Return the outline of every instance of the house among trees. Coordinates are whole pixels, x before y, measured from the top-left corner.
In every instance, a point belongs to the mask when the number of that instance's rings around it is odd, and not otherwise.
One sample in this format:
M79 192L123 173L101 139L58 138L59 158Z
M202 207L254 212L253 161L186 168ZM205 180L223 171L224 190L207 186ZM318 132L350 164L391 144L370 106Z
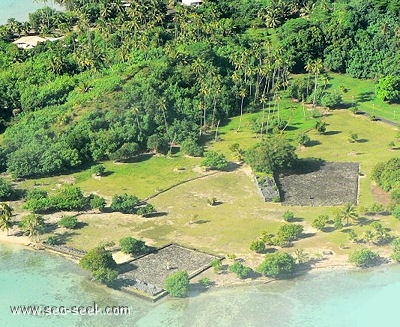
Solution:
M32 36L24 36L12 42L19 48L22 49L31 49L38 45L38 43L46 42L49 41L53 42L61 39L64 37L49 37L43 38L39 36L36 35Z
M46 42L48 39L40 37L41 36L24 36L12 42L19 48L22 49L31 49L38 45L37 44L42 42Z
M198 6L203 3L202 2L201 0L200 0L182 0L182 4L184 5L191 6Z

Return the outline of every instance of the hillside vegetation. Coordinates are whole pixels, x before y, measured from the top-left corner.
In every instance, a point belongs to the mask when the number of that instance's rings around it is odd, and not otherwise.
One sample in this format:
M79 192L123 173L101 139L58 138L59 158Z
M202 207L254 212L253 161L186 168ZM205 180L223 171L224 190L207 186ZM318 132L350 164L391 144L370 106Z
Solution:
M399 134L400 70L399 65L400 7L397 1L373 0L330 1L324 0L215 1L207 0L199 7L189 7L160 0L131 0L128 5L120 0L60 0L67 10L60 13L48 8L33 13L28 24L10 19L0 30L0 122L2 131L0 148L1 200L13 202L0 204L0 228L8 232L16 221L24 234L52 245L60 244L97 252L128 237L153 247L175 242L235 258L240 255L254 268L261 263L264 254L282 249L296 255L296 264L319 263L325 251L343 257L362 247L372 247L387 258L390 244L400 233ZM356 162L353 174L355 200L338 206L286 205L265 202L255 181L268 178L273 181L283 174L301 176L310 163ZM45 36L63 36L58 40L41 43L29 50L17 49L12 40L32 32ZM231 271L246 269L237 263ZM275 257L288 257L278 252ZM273 202L284 199L275 196Z
M290 1L284 0L262 1L206 1L198 8L176 5L172 12L162 0L132 0L128 8L119 0L84 1L65 0L66 12L59 12L46 8L31 14L29 23L20 23L12 19L0 28L1 122L5 131L2 144L0 166L17 177L47 176L74 169L80 169L95 161L126 159L148 151L167 153L173 145L189 140L199 142L205 133L225 124L228 118L248 112L264 112L258 123L257 132L263 134L300 124L299 117L288 113L297 106L285 98L294 98L301 102L333 108L342 106L359 108L370 113L397 120L395 104L399 99L398 83L399 75L398 57L399 7L396 1L313 1ZM42 43L30 50L18 50L10 41L19 36L28 34L32 29L43 36L64 36L59 41ZM360 81L361 88L348 87L358 81L329 72L345 73L356 78L373 79L378 82L376 95L373 81ZM241 118L237 126L238 132L243 127ZM302 75L292 78L291 73Z

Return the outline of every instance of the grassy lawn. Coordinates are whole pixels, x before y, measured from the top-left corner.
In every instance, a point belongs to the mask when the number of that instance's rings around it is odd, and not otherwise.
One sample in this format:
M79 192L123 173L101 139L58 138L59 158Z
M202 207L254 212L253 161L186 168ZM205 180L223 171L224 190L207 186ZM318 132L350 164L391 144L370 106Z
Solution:
M90 169L69 175L64 175L33 180L27 180L20 184L20 188L32 188L34 185L39 186L49 191L54 190L58 184L69 182L73 182L85 192L95 192L103 197L110 198L115 194L127 193L136 195L140 198L145 198L159 191L179 182L202 175L195 169L200 163L202 158L191 158L175 155L171 158L160 156L153 156L140 161L129 163L116 163L109 161L103 163L106 168L106 172L105 176L98 178L93 177Z
M298 248L321 250L330 249L338 253L348 253L359 246L349 242L346 231L319 232L311 227L312 221L321 214L328 214L332 219L338 207L286 207L279 204L265 203L260 196L251 176L251 170L245 166L227 172L222 172L178 186L150 200L160 214L156 217L150 218L114 213L93 214L85 213L79 216L79 220L86 223L84 227L71 233L66 239L68 245L87 250L104 241L119 241L121 237L130 236L140 238L153 245L158 246L171 242L175 242L220 254L234 253L239 256L255 257L260 261L263 255L256 255L249 250L250 243L264 230L274 234L283 222L282 215L286 210L291 210L310 236L296 242L288 251ZM284 98L280 104L279 115L289 122L288 134L291 139L306 130L314 145L297 150L299 158L316 157L328 161L359 162L364 175L360 180L360 206L368 207L376 201L371 191L371 172L375 164L398 155L397 150L389 150L388 143L394 140L397 131L394 127L378 122L371 122L365 117L353 114L346 110L335 110L323 117L327 124L327 133L320 135L313 130L315 121L311 116L311 110ZM23 182L22 187L31 187L35 184L50 190L62 182L73 181L86 192L95 192L108 198L117 193L129 193L144 198L181 181L201 175L195 168L201 162L201 158L187 158L177 154L171 158L154 156L141 161L119 164L108 161L104 163L109 174L99 179L92 178L90 170L68 175ZM252 132L251 123L263 113L248 113L242 116L241 128L238 133L240 117L234 117L219 129L220 140L209 142L207 148L223 152L232 161L230 145L237 142L246 150L261 139ZM400 222L389 216L376 216L367 218L378 220L396 236L400 228ZM331 80L332 87L352 81L347 77L338 77ZM357 85L357 90L348 90L344 97L360 94L362 87ZM370 227L358 225L351 227L360 235ZM215 196L220 203L212 208L207 203L207 199ZM358 133L359 142L349 143L349 133Z
M375 97L375 85L373 80L366 80L356 79L344 74L339 74L329 73L329 90L334 90L339 92L343 95L343 102L351 106L355 103L358 103L359 110L400 123L400 104L389 104ZM343 88L347 91L342 93Z

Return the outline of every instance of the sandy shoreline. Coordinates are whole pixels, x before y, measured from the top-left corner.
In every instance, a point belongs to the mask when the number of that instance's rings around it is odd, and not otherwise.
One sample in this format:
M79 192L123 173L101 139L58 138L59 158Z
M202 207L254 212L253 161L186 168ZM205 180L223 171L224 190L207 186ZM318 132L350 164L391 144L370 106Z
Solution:
M34 244L27 236L18 236L12 235L12 231L10 231L10 235L8 237L6 233L7 232L0 232L0 243L7 244L19 245L23 245L28 247L29 245Z
M213 287L220 288L238 287L254 285L260 285L270 283L276 281L283 281L286 279L276 279L263 276L252 279L248 279L242 280L238 278L232 273L225 272L217 274L211 269L210 269L192 279L192 283L197 283L203 277L207 277L214 282ZM314 264L308 268L297 270L292 277L295 278L308 274L312 274L331 271L352 271L363 270L358 268L348 262L347 256L343 255L336 255L332 256L326 257L322 260ZM32 241L26 236L19 236L11 235L7 236L6 232L0 232L0 244L15 245L23 246L32 250L44 250L50 254L61 256L79 265L79 261L66 254L65 254L43 247ZM379 266L395 264L392 262L382 264Z

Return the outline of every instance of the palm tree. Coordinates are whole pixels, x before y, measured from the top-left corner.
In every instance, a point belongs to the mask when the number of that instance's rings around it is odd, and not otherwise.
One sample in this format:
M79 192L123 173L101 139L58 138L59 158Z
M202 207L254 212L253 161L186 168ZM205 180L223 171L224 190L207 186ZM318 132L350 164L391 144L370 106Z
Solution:
M43 232L44 226L44 221L43 217L40 216L35 214L30 214L30 215L23 217L21 221L21 227L25 234L29 237L31 238L36 237L36 241L37 240L39 235Z
M243 87L241 90L240 88L239 94L241 98L240 111L240 118L238 128L237 127L237 132L239 132L241 127L242 121L243 112L243 108L244 100L246 96L246 91Z
M350 203L347 203L343 209L341 210L340 215L341 218L346 220L346 225L349 225L349 219L356 221L358 217L358 214L354 205Z
M314 74L315 79L314 82L314 92L313 103L313 107L315 107L316 103L316 94L318 83L318 76L321 71L323 68L323 64L322 59L318 58L317 60L313 62L312 67L312 71Z
M4 203L0 203L0 228L2 231L6 230L7 232L7 237L9 234L9 229L12 227L13 223L11 220L12 214L12 210L13 210L8 204Z
M304 67L307 72L307 99L309 95L310 74L312 70L312 61L310 60L308 60L305 66L306 67Z

